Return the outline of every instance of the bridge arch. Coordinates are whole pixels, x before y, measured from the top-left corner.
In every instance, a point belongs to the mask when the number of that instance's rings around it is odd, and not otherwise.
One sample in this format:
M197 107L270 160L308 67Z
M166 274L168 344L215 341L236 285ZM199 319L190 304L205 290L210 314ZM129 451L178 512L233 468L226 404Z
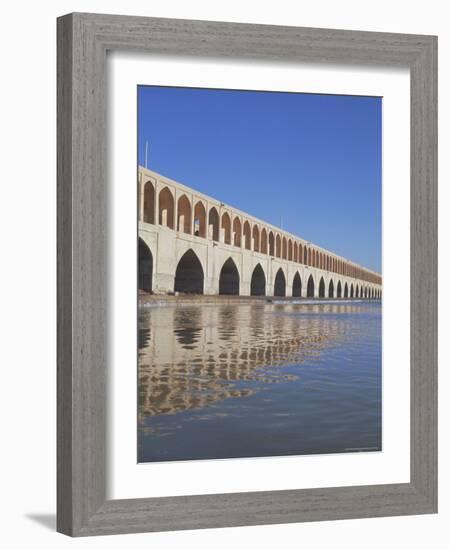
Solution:
M348 289L348 285L346 281L345 283L344 288L344 297L347 298L349 297Z
M291 240L289 237L288 242L288 253L287 257L288 261L292 261L293 259L293 245Z
M294 262L298 262L298 244L295 240L293 247L293 260Z
M200 261L195 253L192 249L189 249L181 258L178 263L175 275L175 283L174 288L175 292L203 294L204 288L204 272Z
M265 228L262 228L261 235L261 246L260 251L265 254L267 254L267 232Z
M240 283L240 278L238 270L236 264L232 258L228 258L221 268L219 280L219 295L239 295Z
M191 234L191 205L190 201L184 193L178 200L177 217L177 231L184 233Z
M315 289L315 285L314 280L312 275L310 275L308 279L307 286L307 297L314 297Z
M330 279L328 291L328 297L330 298L334 298L334 284L332 279Z
M209 238L217 242L219 241L219 217L217 209L213 206L209 211L208 221L209 231Z
M320 297L324 298L325 296L325 285L323 277L321 277L319 282L319 286L318 290L319 296Z
M241 239L242 229L241 222L239 217L235 217L233 223L233 242L234 246L241 247Z
M358 298L359 298L359 287L357 283L355 290L355 297Z
M231 219L227 211L222 214L221 223L221 228L223 232L223 242L226 244L231 244Z
M251 250L251 232L250 225L248 221L245 221L243 226L243 230L244 248L248 250Z
M140 238L138 240L138 289L148 292L152 292L153 264L153 256L150 249L146 243Z
M276 257L281 258L281 238L279 234L276 234L275 241L275 253Z
M342 294L342 290L341 281L338 281L337 286L337 298L341 298Z
M159 225L165 226L174 229L174 198L172 193L170 189L166 186L160 191L159 196Z
M286 237L283 237L282 240L282 259L287 259L287 241Z
M206 210L202 201L198 201L195 205L194 210L194 234L199 237L206 238L207 231L206 230Z
M351 282L350 289L350 298L354 298L354 287L352 283Z
M154 218L155 196L155 189L151 181L147 181L144 185L143 211L143 222L154 224L155 222Z
M259 228L257 224L254 224L253 229L253 250L257 252L259 252L260 246L260 237Z
M274 257L275 255L275 239L274 235L272 231L270 231L268 236L269 250L269 255Z
M296 273L293 280L292 289L292 296L295 297L301 297L302 293L302 283L301 278L298 272L296 272Z
M285 296L286 294L286 281L284 273L282 269L283 268L279 268L276 275L275 279L274 288L274 296Z
M251 296L262 296L266 295L266 279L264 271L259 262L255 267L252 274L250 292Z

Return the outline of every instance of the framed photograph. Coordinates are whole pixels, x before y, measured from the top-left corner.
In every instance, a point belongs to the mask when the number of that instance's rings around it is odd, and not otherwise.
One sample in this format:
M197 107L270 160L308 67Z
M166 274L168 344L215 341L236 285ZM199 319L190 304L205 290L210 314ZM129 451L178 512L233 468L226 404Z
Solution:
M425 36L72 13L58 19L58 531L73 536L204 528L429 513L437 512L437 38Z

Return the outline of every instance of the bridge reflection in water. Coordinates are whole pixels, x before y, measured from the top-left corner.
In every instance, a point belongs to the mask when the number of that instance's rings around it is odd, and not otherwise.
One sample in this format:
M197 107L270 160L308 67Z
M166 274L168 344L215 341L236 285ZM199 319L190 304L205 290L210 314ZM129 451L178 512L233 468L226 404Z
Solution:
M310 304L272 303L206 305L187 305L141 308L139 317L139 461L177 460L333 452L343 452L349 449L379 450L381 445L381 371L380 304L355 302L349 303Z

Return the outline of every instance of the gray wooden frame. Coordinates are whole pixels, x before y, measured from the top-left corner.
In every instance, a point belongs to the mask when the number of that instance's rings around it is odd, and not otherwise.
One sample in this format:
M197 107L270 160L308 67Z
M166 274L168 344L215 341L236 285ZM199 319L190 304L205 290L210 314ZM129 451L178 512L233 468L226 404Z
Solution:
M58 18L58 481L57 530L75 536L217 527L431 513L437 511L437 37L428 36L272 26L75 13ZM406 66L411 72L411 483L348 487L119 500L106 500L106 381L108 360L107 351L107 258L106 95L105 60L108 49L181 55Z

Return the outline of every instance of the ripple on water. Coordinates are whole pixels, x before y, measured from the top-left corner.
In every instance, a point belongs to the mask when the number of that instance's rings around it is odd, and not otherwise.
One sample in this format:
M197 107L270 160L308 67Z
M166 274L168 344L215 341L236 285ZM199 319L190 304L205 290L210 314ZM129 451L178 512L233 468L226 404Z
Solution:
M362 302L293 304L285 303L234 304L212 307L199 305L147 308L139 312L139 461L169 460L341 452L356 448L381 449L381 310L379 304Z

